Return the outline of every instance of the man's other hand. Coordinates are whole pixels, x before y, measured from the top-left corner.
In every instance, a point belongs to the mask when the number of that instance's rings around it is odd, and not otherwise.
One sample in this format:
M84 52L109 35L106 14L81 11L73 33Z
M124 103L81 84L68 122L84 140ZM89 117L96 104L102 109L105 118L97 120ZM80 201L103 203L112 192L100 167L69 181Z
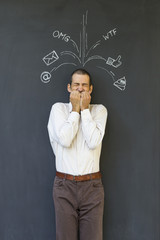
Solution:
M89 105L91 101L91 96L89 92L82 92L81 95L81 99L80 103L81 111L85 110L83 109L88 109Z

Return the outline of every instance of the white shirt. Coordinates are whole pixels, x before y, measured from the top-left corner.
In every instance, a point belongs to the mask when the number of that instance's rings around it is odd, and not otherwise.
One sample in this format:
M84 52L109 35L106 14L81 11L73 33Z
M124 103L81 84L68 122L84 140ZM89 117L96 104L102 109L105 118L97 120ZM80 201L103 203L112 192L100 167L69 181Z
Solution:
M82 175L97 172L99 171L99 163L101 150L102 140L105 132L105 128L107 117L107 109L102 105L97 105L93 104L89 105L89 109L82 110L80 114L76 112L72 112L72 103L56 103L52 106L51 110L48 123L48 130L50 142L54 153L56 158L56 169L57 171L74 175Z

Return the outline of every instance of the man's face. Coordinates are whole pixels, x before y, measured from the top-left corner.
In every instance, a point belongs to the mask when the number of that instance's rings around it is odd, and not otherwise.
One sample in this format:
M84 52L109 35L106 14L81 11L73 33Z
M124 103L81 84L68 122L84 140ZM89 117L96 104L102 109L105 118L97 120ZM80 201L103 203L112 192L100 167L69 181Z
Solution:
M88 83L90 83L89 76L86 74L79 74L75 73L74 75L73 73L72 80L71 86L69 83L67 87L68 88L68 92L77 91L80 93L85 92L89 92L91 94L93 87L93 86Z

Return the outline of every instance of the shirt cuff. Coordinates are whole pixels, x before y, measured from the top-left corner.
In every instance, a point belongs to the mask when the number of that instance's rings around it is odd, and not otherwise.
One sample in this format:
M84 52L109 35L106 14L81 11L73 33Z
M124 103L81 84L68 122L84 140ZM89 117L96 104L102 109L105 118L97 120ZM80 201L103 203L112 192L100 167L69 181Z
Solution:
M81 114L82 120L92 120L92 117L89 109L83 109L85 110L81 111Z
M69 116L68 120L72 122L78 122L80 117L80 114L77 112L71 112Z

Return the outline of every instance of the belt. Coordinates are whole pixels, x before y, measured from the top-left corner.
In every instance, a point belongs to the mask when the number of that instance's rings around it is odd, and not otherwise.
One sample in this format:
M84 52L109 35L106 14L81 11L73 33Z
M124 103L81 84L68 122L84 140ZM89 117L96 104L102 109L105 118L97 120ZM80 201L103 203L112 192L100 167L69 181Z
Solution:
M75 181L85 181L95 179L100 179L101 177L101 173L99 172L88 174L84 175L80 175L76 176L72 175L59 172L56 171L56 176L64 179Z

